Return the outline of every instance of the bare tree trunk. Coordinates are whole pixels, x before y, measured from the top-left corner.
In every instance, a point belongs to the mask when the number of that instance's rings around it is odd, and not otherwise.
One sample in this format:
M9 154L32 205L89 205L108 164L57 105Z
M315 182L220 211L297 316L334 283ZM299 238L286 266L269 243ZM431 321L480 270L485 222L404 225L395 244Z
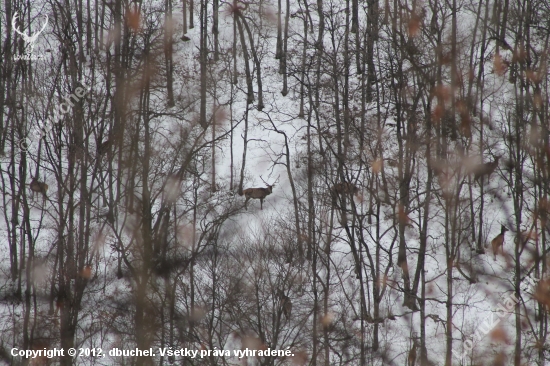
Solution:
M241 20L247 32L249 38L250 46L256 68L257 77L258 97L258 101L257 110L262 111L264 107L263 98L263 94L262 90L263 88L262 84L261 67L260 61L257 54L257 51L254 45L253 39L253 35L244 16L241 15ZM243 47L246 47L244 43L243 42Z
M172 21L173 23L172 14L172 5L171 0L165 0L165 10L166 12L165 21L164 42L165 64L167 75L167 106L172 108L175 104L174 100L173 83L173 46Z
M207 57L208 53L207 40L207 7L206 0L201 0L200 23L200 118L199 122L203 129L207 129L208 125L206 115L206 108L207 98L206 94L207 82Z
M189 0L189 28L192 29L194 28L194 18L193 14L194 10L194 0Z
M234 21L235 19L240 36L241 45L242 47L244 60L246 77L247 89L247 104L252 104L254 100L253 84L252 77L250 69L249 60L248 50L246 44L243 28L238 16L235 16Z
M216 104L217 92L216 84L214 84L214 94L213 99L214 101L212 111L212 127L211 136L212 140L211 155L211 192L217 192L216 179L216 153L215 155L216 149L216 120L217 108Z
M277 41L276 46L275 59L280 59L282 56L283 51L282 32L281 15L282 9L281 0L278 0L277 21Z
M288 42L289 21L290 11L290 0L286 0L285 26L284 31L283 48L281 56L280 65L280 73L283 74L283 88L281 92L282 95L285 96L288 94L288 87L287 64Z
M189 0L182 0L182 10L183 20L183 34L185 35L187 32L187 1Z
M212 32L214 35L214 60L216 63L219 59L219 43L218 39L219 29L218 31L219 23L219 0L213 0L213 25Z
M243 145L243 155L240 176L239 186L238 190L238 194L241 195L243 194L243 190L244 176L246 164L247 149L248 141L248 123L249 109L247 106L245 113L244 119L245 125L244 124Z

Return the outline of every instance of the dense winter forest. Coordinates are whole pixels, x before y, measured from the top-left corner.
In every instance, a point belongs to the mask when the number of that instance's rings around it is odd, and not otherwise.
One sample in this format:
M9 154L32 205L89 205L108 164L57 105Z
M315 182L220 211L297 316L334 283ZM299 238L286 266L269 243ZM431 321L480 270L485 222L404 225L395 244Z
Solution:
M3 0L0 9L0 363L11 365L445 365L550 365L550 140L549 79L550 0ZM154 355L117 354L114 350L153 350Z

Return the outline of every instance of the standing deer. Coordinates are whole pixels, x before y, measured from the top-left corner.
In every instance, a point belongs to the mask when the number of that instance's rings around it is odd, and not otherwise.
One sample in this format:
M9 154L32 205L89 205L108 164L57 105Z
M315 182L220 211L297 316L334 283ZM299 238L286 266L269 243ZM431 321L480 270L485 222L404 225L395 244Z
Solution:
M500 247L502 252L503 252L503 248L504 236L505 232L509 230L503 225L501 225L501 231L491 242L492 247L494 255L494 261L496 261L496 256L498 252L499 247Z
M486 163L477 165L473 167L472 172L474 175L474 180L477 181L483 176L487 176L487 179L489 179L491 175L495 170L498 166L500 157L498 155L493 162Z
M41 193L43 196L45 200L47 197L46 192L47 194L48 186L46 183L38 181L36 178L33 178L29 185L31 189L32 192L31 197L34 197L34 192Z
M245 207L247 210L247 205L248 201L252 198L256 199L260 199L261 205L261 210L263 210L263 201L266 196L272 193L272 190L275 185L275 182L271 185L264 181L262 177L260 175L260 177L265 184L266 184L267 188L251 188L245 189L242 193L240 192L238 194L242 196L244 192L244 194L246 198L245 203Z
M359 189L353 184L348 182L344 182L342 183L336 183L336 184L332 186L331 191L336 194L350 194L350 193L355 195L358 193Z
M337 205L337 196L340 195L345 195L350 194L357 195L359 191L358 187L353 184L349 182L341 182L333 185L330 189L330 190L332 197L332 205L335 206Z
M280 300L282 311L284 315L287 320L290 318L292 309L292 303L289 297L285 295L283 291L279 289L278 295Z

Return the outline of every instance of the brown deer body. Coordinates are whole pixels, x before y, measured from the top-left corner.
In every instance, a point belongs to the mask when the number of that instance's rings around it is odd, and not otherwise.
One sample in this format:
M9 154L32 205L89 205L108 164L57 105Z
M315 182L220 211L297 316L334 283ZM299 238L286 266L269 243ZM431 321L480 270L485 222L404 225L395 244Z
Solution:
M359 191L357 187L353 184L348 182L344 182L340 183L336 183L331 189L332 192L338 194L351 194L349 193L356 195Z
M34 197L34 192L41 193L43 196L45 200L47 196L48 185L47 184L43 182L39 182L36 178L33 178L29 185L31 189L32 193L32 197Z
M501 231L491 242L492 247L494 255L494 259L496 262L496 256L498 252L498 249L501 248L502 253L503 251L502 247L503 249L504 236L505 232L509 230L505 227L506 226L501 225Z
M481 177L487 176L487 179L489 179L491 175L495 170L498 166L500 157L497 156L493 162L486 163L477 165L472 170L473 175L474 173L474 180L478 181Z
M266 196L272 193L272 190L273 186L269 186L266 188L249 188L244 190L243 192L246 198L245 205L246 208L247 206L248 201L252 198L256 199L260 199L261 204L261 208L263 211L263 201Z
M246 198L245 203L245 207L247 210L247 205L248 201L252 198L256 199L260 199L261 207L262 211L263 209L263 201L267 195L271 194L276 182L271 185L264 181L262 177L260 175L260 177L265 184L266 184L267 188L251 188L245 189L242 193L240 192L238 193L242 196L244 194Z
M359 191L359 189L353 184L349 182L341 182L333 185L330 189L330 190L332 197L332 205L337 207L337 203L338 195L345 195L350 194L357 195Z

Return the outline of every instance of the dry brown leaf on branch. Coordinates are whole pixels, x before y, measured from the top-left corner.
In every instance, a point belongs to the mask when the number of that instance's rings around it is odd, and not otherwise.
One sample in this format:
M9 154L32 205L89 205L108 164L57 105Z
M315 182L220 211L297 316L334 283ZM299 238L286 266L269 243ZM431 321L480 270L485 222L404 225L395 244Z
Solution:
M439 104L434 108L434 110L432 113L432 119L435 123L439 123L444 114L445 110L443 105Z
M371 163L371 164L373 171L375 174L379 174L381 171L383 167L383 160L379 158L378 158Z
M550 279L545 279L547 280L541 280L538 284L535 292L534 297L541 305L546 306L550 308Z
M92 274L92 270L91 266L88 265L84 267L80 273L80 276L85 279L90 279Z
M141 21L139 9L136 7L132 8L128 8L126 14L126 23L129 29L134 32L139 32L141 27Z
M414 37L418 36L420 33L421 28L422 24L422 20L420 16L417 14L413 13L409 21L408 26L408 32L409 36Z
M494 70L495 73L500 76L504 75L507 70L507 67L506 62L502 57L499 53L495 54L493 62Z
M493 341L505 343L509 343L509 340L508 335L504 329L500 326L498 326L498 327L492 330L490 334L490 336Z
M306 351L297 351L299 352L294 352L294 356L292 358L292 363L295 365L299 365L301 366L306 364L309 357L309 356Z

